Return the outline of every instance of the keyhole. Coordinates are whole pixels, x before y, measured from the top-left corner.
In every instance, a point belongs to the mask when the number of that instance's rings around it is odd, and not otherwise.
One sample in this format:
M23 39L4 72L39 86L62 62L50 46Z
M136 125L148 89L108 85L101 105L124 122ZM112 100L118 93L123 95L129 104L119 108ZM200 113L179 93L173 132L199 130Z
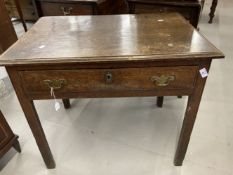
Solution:
M112 81L112 75L109 71L106 75L106 83L111 83Z

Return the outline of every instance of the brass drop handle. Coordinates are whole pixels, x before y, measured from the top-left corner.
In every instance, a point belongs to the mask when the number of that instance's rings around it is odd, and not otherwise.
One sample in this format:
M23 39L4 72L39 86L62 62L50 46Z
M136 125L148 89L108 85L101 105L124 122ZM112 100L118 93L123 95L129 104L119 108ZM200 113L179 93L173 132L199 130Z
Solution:
M61 9L64 15L64 16L71 15L71 11L74 9L72 7L68 7L68 8L62 6Z
M111 72L107 72L105 75L105 79L106 83L111 83L113 79L113 76Z
M152 82L158 86L162 87L167 86L168 86L170 82L175 80L175 76L173 75L163 75L159 76L153 76L151 79Z
M44 84L48 86L50 89L53 88L55 90L61 89L63 86L67 84L67 81L64 79L57 79L53 80L44 80Z

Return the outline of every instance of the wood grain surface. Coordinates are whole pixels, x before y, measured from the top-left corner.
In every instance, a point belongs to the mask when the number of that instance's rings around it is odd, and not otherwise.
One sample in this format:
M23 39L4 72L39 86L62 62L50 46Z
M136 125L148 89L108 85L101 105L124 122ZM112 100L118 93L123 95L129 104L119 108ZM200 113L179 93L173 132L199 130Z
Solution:
M153 14L131 15L82 16L46 17L42 18L9 50L0 57L0 65L15 64L47 63L76 62L120 61L137 60L159 60L179 58L179 59L190 58L201 58L205 59L212 58L220 58L224 55L217 49L185 20L178 14L174 13L157 15Z

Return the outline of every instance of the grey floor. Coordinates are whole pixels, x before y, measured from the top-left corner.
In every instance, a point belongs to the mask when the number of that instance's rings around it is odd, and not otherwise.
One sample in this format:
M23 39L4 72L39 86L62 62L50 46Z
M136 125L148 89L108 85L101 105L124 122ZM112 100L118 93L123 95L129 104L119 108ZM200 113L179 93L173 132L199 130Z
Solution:
M173 166L173 158L178 137L179 130L184 112L187 98L178 99L175 97L166 97L164 106L161 110L155 106L155 98L87 99L78 99L72 100L72 108L68 110L61 109L58 113L54 111L54 101L36 101L35 103L55 159L57 164L56 170L47 170L43 162L14 92L0 101L0 107L14 131L20 136L20 141L22 149L22 153L18 155L13 149L0 161L1 175L11 175L15 174L20 175L69 175L73 174L88 175L157 175L233 175L233 86L232 77L233 71L232 67L233 61L230 56L233 56L233 15L232 11L233 7L233 1L229 0L220 0L214 21L211 25L207 23L210 1L208 0L205 6L200 24L200 31L212 42L226 54L226 60L214 60L204 94L185 160L182 167L177 167Z

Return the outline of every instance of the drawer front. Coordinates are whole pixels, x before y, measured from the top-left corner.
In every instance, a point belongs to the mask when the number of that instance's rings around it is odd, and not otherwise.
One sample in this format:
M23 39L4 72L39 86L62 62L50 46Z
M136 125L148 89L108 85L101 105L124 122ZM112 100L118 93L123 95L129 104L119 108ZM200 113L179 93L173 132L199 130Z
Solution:
M54 16L71 15L92 15L93 13L93 9L91 4L72 3L56 3L44 2L40 2L41 17L42 16Z
M167 89L193 89L198 67L194 66L182 66L180 67L164 67L142 68L132 68L110 69L91 69L69 70L58 70L36 71L22 71L18 74L20 74L25 91L30 94L43 93L49 94L52 86L56 93L75 92L81 92L116 91L133 91Z
M136 14L145 13L160 13L173 12L177 12L183 15L186 19L190 20L192 11L194 9L191 7L189 7L185 6L187 7L182 6L184 7L175 6L161 5L157 4L159 5L143 4L135 4L135 12Z
M127 12L127 5L125 1L126 0L107 0L103 2L98 5L98 13L99 15L103 15L120 14L126 14Z

